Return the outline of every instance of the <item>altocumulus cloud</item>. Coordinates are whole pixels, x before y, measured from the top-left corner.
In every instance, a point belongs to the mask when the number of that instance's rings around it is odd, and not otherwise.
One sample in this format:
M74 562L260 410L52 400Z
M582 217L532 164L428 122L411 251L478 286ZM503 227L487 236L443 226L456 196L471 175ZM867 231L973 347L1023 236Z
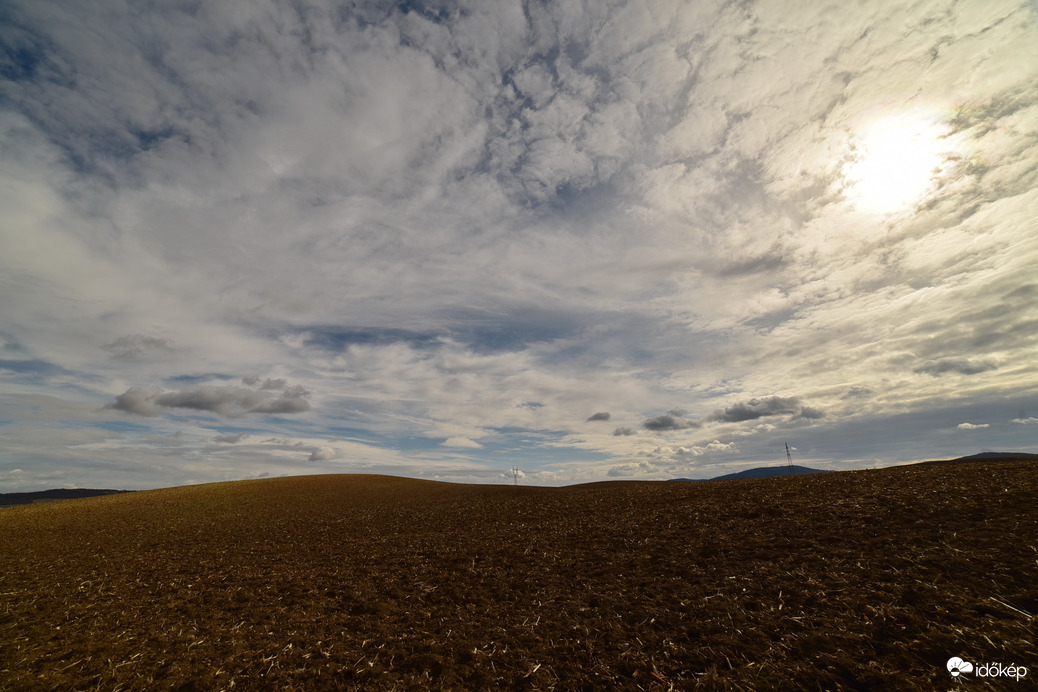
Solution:
M99 483L96 459L161 460L165 482L271 471L260 458L300 459L328 445L339 451L335 465L462 480L497 480L496 454L514 454L536 480L592 481L616 467L632 475L688 474L691 466L782 458L784 438L847 464L942 456L971 434L947 435L962 421L990 420L1011 447L1033 446L1033 422L993 422L1038 407L1034 350L1038 258L1035 118L1038 102L1035 0L873 0L864 4L797 0L460 0L423 3L325 0L129 3L124 0L4 0L0 14L0 337L0 476L31 458L56 459L79 484ZM53 431L124 423L118 445L58 445ZM254 418L244 444L187 419L185 413ZM894 211L875 189L911 167L920 193ZM872 156L907 141L892 168ZM201 470L198 460L214 449L220 461ZM171 448L170 431L190 430Z

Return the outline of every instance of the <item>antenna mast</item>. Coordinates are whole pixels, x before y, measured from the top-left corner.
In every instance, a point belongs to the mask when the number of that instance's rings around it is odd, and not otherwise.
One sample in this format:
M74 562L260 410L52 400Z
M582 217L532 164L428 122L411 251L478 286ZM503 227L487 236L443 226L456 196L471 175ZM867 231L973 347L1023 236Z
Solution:
M794 470L790 449L788 443L785 443L785 448L786 452L788 469L790 474L792 474Z

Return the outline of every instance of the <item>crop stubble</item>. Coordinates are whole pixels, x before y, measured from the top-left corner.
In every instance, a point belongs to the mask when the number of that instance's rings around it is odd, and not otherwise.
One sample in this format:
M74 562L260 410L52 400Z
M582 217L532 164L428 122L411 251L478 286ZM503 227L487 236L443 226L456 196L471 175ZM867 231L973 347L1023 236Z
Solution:
M919 465L881 470L709 483L616 482L557 488L458 485L380 476L309 476L174 488L7 509L0 513L0 689L613 689L947 689L951 682L943 663L952 655L1038 667L1034 614L1038 611L1038 464L1024 461Z

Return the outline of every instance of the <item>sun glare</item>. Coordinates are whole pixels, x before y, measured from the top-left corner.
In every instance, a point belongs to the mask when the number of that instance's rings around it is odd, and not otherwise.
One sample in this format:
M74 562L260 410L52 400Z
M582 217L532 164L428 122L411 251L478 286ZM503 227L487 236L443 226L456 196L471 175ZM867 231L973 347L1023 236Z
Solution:
M855 142L855 157L845 166L844 173L849 201L859 210L882 214L898 212L913 206L927 196L935 186L935 180L948 156L947 128L934 120L922 115L910 114L897 117L886 118L872 124Z

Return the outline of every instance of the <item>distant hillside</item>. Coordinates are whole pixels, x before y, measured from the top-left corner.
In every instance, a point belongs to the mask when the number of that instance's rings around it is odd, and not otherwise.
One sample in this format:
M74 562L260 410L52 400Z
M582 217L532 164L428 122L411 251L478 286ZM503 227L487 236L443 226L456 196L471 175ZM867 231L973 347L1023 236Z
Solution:
M754 478L763 478L779 476L812 474L817 473L828 473L829 471L795 465L791 467L787 466L758 467L739 472L716 477L710 480L724 480Z
M1002 452L986 451L981 453L945 460L930 460L916 463L915 465L938 464L944 464L962 462L980 462L995 461L1018 460L1038 460L1038 454L1021 452Z
M976 454L957 458L952 461L965 461L993 459L1028 458L1038 458L1038 454L1018 452L1000 452L987 451Z
M30 504L41 502L89 497L129 492L124 490L102 489L53 489L41 491L18 493L0 493L0 507Z
M735 473L727 474L709 479L707 480L725 480L755 478L764 478L780 476L801 475L820 473L830 473L830 471L817 469L795 465L791 467L787 466L758 467ZM672 480L679 481L693 481L698 479L679 478Z
M744 471L719 476L708 479L698 479L680 478L672 479L673 481L682 482L742 479L751 478L762 478L819 473L830 473L834 471L816 469L800 466L793 466L791 471L789 466L770 466L768 467L758 467ZM1038 454L1021 452L1004 452L986 451L979 453L948 460L936 460L916 462L918 464L936 464L954 462L966 462L996 460L1020 460L1033 459L1038 460Z

